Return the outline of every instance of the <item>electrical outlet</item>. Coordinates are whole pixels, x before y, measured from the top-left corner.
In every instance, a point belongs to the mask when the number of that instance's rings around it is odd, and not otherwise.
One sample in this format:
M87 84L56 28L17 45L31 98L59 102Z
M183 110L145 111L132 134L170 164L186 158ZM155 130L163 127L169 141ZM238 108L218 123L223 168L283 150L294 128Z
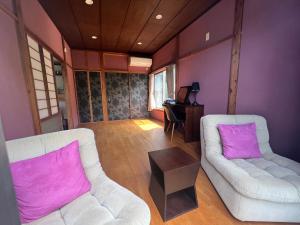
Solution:
M210 33L208 31L205 36L205 41L208 41L210 38Z

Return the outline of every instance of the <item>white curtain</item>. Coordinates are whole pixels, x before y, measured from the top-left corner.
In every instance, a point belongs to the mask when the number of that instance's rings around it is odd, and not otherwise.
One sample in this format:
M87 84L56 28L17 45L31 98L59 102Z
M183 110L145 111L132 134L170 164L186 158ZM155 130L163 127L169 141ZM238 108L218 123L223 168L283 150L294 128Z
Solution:
M166 67L166 74L167 90L168 98L175 99L175 75L176 77L175 70L175 64L173 64Z
M150 74L149 77L149 91L148 106L148 111L152 111L155 107L154 89L154 74Z

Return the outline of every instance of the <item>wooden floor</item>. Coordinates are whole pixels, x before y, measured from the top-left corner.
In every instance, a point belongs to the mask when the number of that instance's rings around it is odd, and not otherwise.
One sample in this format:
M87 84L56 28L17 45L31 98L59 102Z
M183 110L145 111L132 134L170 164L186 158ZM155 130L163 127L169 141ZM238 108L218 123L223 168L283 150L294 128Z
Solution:
M163 130L161 123L155 121L144 119L146 120L132 120L92 123L81 126L94 130L96 137L96 141L102 165L105 171L109 177L130 190L145 200L149 206L151 211L151 225L158 225L162 224L171 225L220 225L241 224L246 225L253 224L257 225L262 224L266 225L271 224L288 224L286 223L273 223L241 222L232 217L210 182L204 171L200 169L196 182L197 194L199 204L199 208L167 222L163 223L159 213L149 193L148 188L150 176L150 169L147 152L161 149L173 146L178 146L199 160L200 155L199 148L199 142L188 143L184 143L181 134L176 133L172 144L170 141L170 134L166 135Z

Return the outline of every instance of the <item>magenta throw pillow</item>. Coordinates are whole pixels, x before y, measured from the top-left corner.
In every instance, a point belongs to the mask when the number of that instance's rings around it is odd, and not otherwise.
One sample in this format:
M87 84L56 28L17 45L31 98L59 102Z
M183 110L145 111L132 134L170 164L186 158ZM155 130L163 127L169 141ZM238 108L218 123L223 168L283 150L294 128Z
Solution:
M26 160L15 162L10 164L10 168L12 175L13 182L16 194L17 202L20 218L22 223L27 223L40 218L62 207L90 190L91 185L86 176L81 162L79 150L79 143L77 140L64 147L44 155Z
M223 154L227 159L250 158L258 158L262 156L260 151L256 133L256 123L248 123L246 124L233 125L219 124L218 129L220 134L221 140L223 147Z

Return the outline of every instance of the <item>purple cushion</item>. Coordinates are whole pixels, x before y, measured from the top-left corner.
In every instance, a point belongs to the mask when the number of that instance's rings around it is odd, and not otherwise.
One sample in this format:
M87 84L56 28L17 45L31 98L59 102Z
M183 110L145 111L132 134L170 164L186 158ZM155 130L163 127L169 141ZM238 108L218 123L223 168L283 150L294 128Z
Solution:
M26 160L19 161L10 164L13 182L15 190L20 218L22 223L27 223L45 216L72 201L84 193L88 192L91 187L90 183L87 179L81 162L79 150L79 144L77 140L57 150L41 156Z
M223 147L223 154L227 159L248 158L258 158L262 156L260 151L256 134L256 123L246 123L248 124L231 125L219 124L218 127Z

